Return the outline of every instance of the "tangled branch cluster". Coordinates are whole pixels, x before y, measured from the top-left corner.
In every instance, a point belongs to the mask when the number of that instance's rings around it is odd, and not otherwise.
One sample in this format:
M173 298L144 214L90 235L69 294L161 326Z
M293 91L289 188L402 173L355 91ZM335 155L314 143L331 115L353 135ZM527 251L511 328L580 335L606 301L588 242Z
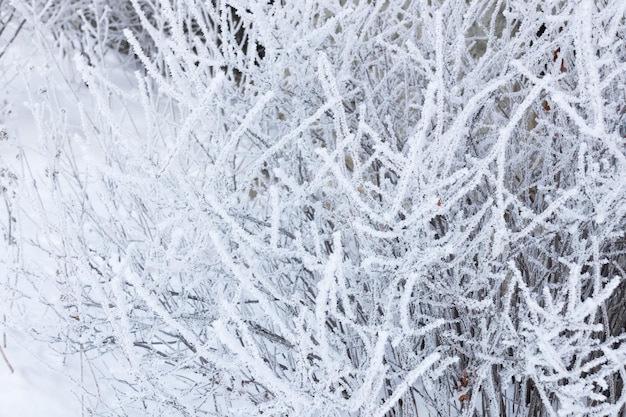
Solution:
M80 159L65 150L58 159L59 174L50 180L59 220L42 217L42 233L61 237L38 242L58 263L60 300L47 300L63 320L63 340L94 363L122 400L116 404L103 404L94 390L89 398L93 415L186 415L394 416L441 415L487 416L623 415L626 400L624 274L626 262L626 125L625 68L626 5L617 0L547 1L490 0L404 1L229 1L131 0L113 14L102 12L98 1L83 13L81 47L85 56L75 61L96 103L93 112L85 111L80 135L61 143L63 149L81 147ZM115 86L100 49L132 56L138 69L132 89ZM77 36L68 22L54 28Z

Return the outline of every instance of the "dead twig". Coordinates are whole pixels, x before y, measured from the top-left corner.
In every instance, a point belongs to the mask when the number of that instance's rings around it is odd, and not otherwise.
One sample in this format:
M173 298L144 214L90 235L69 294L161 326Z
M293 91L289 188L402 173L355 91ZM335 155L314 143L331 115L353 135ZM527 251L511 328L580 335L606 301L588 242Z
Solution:
M0 348L0 353L2 356L11 373L13 374L14 373L14 369L7 357L1 345Z

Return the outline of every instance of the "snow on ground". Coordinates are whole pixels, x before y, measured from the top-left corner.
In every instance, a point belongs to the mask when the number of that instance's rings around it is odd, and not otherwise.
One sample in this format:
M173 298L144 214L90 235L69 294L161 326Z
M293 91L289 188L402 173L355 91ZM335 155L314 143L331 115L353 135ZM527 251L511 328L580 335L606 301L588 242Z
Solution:
M7 346L4 351L14 370L12 374L3 359L0 363L0 417L64 417L81 416L80 394L77 385L59 371L67 372L67 367L76 368L71 371L80 379L80 363L63 363L61 358L55 354L46 346L16 332L11 332L7 338Z

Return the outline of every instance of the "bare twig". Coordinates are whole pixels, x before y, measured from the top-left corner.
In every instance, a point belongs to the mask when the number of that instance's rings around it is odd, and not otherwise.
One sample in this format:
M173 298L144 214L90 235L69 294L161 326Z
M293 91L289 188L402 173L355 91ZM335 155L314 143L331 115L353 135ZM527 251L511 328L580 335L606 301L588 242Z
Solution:
M14 369L7 357L1 345L0 348L0 353L2 356L7 366L12 374L14 373Z

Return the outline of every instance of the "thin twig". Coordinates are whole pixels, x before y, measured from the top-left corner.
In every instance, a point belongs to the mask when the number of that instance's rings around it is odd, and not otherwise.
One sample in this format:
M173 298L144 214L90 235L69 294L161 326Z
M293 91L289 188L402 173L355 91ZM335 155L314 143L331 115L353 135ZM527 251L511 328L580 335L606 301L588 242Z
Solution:
M12 37L8 42L4 49L0 54L0 59L5 54L11 44L16 38L24 25L26 22L26 20L23 20L19 25Z
M7 357L1 345L0 348L0 353L2 356L11 373L13 374L14 373L14 369Z

